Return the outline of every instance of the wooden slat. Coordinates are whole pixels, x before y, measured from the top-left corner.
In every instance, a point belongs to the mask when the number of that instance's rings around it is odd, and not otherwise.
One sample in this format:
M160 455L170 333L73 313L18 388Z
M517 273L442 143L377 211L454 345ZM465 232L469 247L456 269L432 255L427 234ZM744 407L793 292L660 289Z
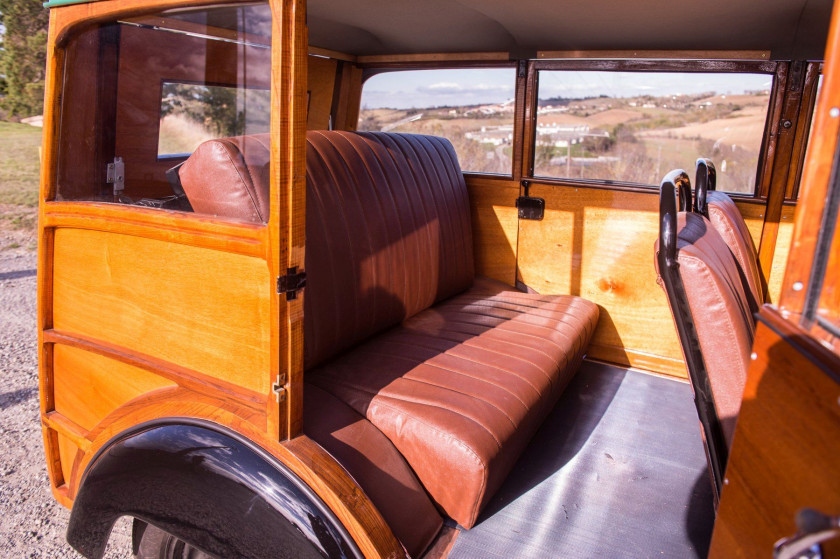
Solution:
M579 295L600 305L601 317L588 354L594 358L685 377L682 354L664 291L657 284L653 260L654 242L658 234L658 197L655 191L637 192L531 183L531 195L546 199L546 211L543 221L520 221L518 252L518 278L539 293Z
M469 52L467 53L439 53L417 54L383 55L367 55L357 57L357 64L362 65L396 64L405 63L437 63L470 62L509 61L511 56L506 52Z
M358 58L354 55L329 49L322 48L310 45L307 52L311 55L325 57L337 60L351 62L355 63Z
M43 422L52 430L66 439L70 441L78 448L85 452L90 448L90 441L86 437L88 431L63 415L57 412L53 411L42 416ZM69 481L69 476L63 479Z
M100 340L223 380L261 394L268 394L269 344L269 292L272 285L265 262L260 259L125 235L73 229L60 229L55 233L53 322L55 329L83 337Z
M118 233L201 248L212 249L247 256L267 258L267 233L264 226L250 223L238 223L221 221L212 217L189 213L168 211L115 204L107 204L88 202L48 202L43 205L42 225L46 228L67 228Z
M770 51L762 50L741 50L737 51L717 50L570 50L568 51L538 51L537 58L542 59L641 59L688 60L770 60Z
M771 122L771 127L777 129L778 138L775 147L775 152L772 156L772 172L767 193L767 207L759 250L759 261L764 278L769 278L771 271L784 201L790 174L796 176L794 154L797 143L802 141L796 134L803 134L803 127L796 126L801 114L802 92L806 81L807 67L804 62L798 61L791 64L791 69L789 73L779 122Z
M305 172L308 39L306 29L306 2L294 0L274 0L272 4L273 18L273 36L280 39L273 41L272 79L275 86L272 90L271 141L271 184L275 186L271 201L272 213L278 220L269 225L272 240L271 271L276 278L293 268L304 270L305 245L306 170ZM271 320L272 324L271 363L272 379L285 375L285 400L279 404L271 397L267 409L271 433L282 439L297 436L302 430L303 350L303 294L289 301L284 295L271 297Z
M489 277L506 283L512 286L515 284L516 270L518 223L518 214L515 203L519 193L518 183L508 179L484 177L476 175L468 175L466 180L470 201L476 275Z
M726 559L771 556L774 543L783 537L792 536L797 530L794 519L799 508L810 507L831 515L840 515L840 479L837 475L837 457L840 453L840 384L827 374L826 370L840 371L840 360L782 317L774 310L764 307L757 330L753 360L749 368L746 386L726 475L728 483L724 486L709 557Z

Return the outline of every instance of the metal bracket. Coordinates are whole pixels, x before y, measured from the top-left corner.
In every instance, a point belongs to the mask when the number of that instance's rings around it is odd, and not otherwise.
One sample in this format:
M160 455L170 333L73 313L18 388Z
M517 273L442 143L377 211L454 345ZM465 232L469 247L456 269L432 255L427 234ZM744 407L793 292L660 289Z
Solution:
M287 274L277 278L277 294L286 294L286 300L294 300L297 296L297 292L306 287L306 275L305 271L298 272L297 267L287 268Z
M114 196L118 196L124 191L125 185L125 165L122 157L115 157L114 162L107 164L106 173L106 183L114 185L113 190Z
M282 373L277 376L276 382L272 386L272 390L275 394L277 403L279 404L285 401L286 395L286 389L285 387L287 380L286 374Z

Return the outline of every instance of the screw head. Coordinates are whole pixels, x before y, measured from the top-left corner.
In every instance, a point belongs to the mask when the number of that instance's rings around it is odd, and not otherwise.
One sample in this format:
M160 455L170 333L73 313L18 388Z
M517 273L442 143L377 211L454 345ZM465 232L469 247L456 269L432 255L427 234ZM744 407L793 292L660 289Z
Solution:
M830 117L835 118L837 118L840 114L840 108L834 107L832 107L829 112Z
M804 284L800 281L798 281L794 283L792 287L794 291L800 291L804 288Z

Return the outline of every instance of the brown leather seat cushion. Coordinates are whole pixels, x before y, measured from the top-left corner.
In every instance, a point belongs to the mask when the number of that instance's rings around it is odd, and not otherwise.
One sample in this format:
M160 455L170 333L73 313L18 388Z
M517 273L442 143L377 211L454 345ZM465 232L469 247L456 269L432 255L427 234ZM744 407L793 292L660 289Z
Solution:
M499 486L579 366L598 319L598 306L577 297L524 294L493 280L479 278L471 289L419 314L327 364L307 372L307 380L337 396L367 418L395 444L439 506L464 527L472 527L480 511Z
M471 286L474 275L470 211L466 187L452 145L443 138L419 135L330 131L310 131L307 135L307 286L305 304L305 367L311 368L361 341Z
M731 446L732 439L744 389L755 329L755 324L738 267L728 245L709 221L700 214L682 212L678 213L677 244L680 271L710 382L716 410L721 421L727 445Z
M201 144L179 170L179 177L187 198L195 212L246 221L267 223L269 216L269 166L270 154L268 133L211 140Z
M742 215L730 197L724 193L716 191L708 191L706 201L710 221L732 252L742 272L749 289L748 295L753 298L755 305L752 309L757 310L764 302L764 295L760 269L758 262L757 252L751 236Z
M337 459L340 464L353 476L386 520L394 533L412 557L419 557L435 537L442 525L443 520L409 466L391 442L364 417L333 396L315 386L307 384L304 389L304 433L317 442Z

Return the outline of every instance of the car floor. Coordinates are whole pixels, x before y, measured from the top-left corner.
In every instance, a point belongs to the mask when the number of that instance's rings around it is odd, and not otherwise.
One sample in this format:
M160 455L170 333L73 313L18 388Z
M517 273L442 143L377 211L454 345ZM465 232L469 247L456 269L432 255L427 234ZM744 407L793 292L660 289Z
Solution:
M689 384L643 372L586 361L477 524L470 530L460 530L448 557L453 558L576 557L657 557L680 558L706 557L714 520L713 498L698 421Z

